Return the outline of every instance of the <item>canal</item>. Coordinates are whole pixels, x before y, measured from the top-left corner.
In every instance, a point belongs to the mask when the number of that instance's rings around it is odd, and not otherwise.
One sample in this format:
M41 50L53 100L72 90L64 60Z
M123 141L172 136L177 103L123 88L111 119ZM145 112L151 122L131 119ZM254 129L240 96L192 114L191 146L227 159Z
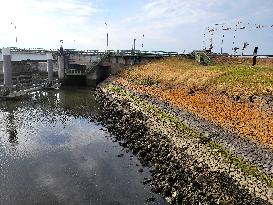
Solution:
M0 204L91 204L115 205L122 204L166 204L162 198L151 192L151 187L143 182L151 177L148 168L142 167L137 158L128 150L123 149L105 127L95 120L100 111L94 97L94 93L90 89L76 88L67 88L56 91L41 91L33 93L25 99L18 101L0 101Z

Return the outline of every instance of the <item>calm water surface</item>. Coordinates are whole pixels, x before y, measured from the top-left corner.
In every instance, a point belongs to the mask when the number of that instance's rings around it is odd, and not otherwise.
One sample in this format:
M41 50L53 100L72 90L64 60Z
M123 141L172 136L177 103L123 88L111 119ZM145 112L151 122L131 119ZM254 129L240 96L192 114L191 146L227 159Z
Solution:
M165 204L162 198L150 192L150 186L142 183L145 177L150 177L149 170L140 166L139 162L130 152L126 152L117 143L112 141L110 135L105 128L94 120L99 111L95 100L92 91L86 89L66 88L65 90L51 91L46 92L42 91L32 93L28 98L21 101L0 101L0 204L69 204L125 204L145 204L147 199L155 197L155 201L149 204ZM144 172L138 172L143 168Z

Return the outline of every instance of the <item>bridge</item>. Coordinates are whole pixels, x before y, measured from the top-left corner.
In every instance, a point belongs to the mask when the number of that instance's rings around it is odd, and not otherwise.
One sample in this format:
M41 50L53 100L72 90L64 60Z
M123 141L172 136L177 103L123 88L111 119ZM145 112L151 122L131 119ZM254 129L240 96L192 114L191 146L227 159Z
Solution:
M110 50L103 51L97 50L86 50L64 49L60 52L61 49L55 49L47 50L39 48L31 49L21 49L12 47L10 50L13 67L13 72L24 74L24 67L30 67L30 70L36 68L44 73L47 72L47 60L48 62L47 54L51 54L52 56L53 69L54 73L58 73L58 79L64 84L72 84L80 82L89 85L93 85L97 83L112 74L114 74L124 67L131 65L149 61L153 59L161 58L167 56L175 56L180 55L176 52L154 51L126 50L116 50L118 51ZM3 57L1 48L0 51L0 67L2 67ZM0 82L2 73L0 68Z
M126 50L108 50L104 51L94 50L86 50L62 49L64 48L47 50L39 48L31 49L23 49L12 47L0 49L0 67L4 67L0 71L0 97L4 95L3 93L21 93L22 90L32 90L44 88L56 83L58 79L62 84L67 85L81 84L88 85L95 85L109 76L116 73L123 68L127 66L141 63L168 56L175 56L180 55L176 52L154 51Z
M153 57L172 56L179 55L178 52L155 51L151 51L129 50L107 50L103 51L97 50L82 50L68 49L64 49L64 53L71 55L90 56L99 56L107 54L107 55L114 56L138 56ZM34 61L38 61L45 62L47 61L46 57L46 53L52 53L54 57L55 56L56 56L60 53L60 49L52 49L48 50L42 49L36 48L38 49L22 49L14 47L10 47L10 51L12 54L12 61L27 61L25 60ZM2 56L2 50L0 47L0 61L3 61Z

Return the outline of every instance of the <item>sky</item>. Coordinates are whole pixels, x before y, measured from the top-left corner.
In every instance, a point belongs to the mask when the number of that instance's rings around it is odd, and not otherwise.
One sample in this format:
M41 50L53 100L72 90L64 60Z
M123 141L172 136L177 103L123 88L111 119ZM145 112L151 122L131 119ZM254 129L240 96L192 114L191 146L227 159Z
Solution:
M236 1L224 0L102 0L0 0L0 47L40 48L51 49L56 49L60 47L60 40L63 40L63 47L72 49L85 50L100 50L111 49L115 50L132 49L134 39L136 39L136 49L152 51L157 50L183 52L188 52L209 47L208 27L219 29L213 33L213 51L219 53L221 48L221 42L223 34L223 52L233 53L232 47L242 48L244 42L250 43L244 53L251 54L255 46L259 47L258 54L273 54L273 27L269 27L273 24L273 0L240 0ZM242 22L237 27L246 27L246 29L234 31L238 22ZM109 33L109 47L106 46L106 33ZM234 30L225 31L221 29L230 27ZM256 29L256 25L264 25L262 29Z

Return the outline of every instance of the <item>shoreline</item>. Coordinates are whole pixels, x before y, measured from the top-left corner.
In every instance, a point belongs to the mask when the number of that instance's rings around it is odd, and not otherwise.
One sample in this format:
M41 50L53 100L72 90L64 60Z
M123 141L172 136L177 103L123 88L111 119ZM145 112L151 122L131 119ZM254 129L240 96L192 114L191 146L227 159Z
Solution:
M214 132L208 131L204 134L196 122L202 122L202 120L193 115L184 112L184 116L181 117L181 113L167 105L159 106L161 103L146 96L139 95L113 83L115 76L98 86L97 91L97 97L103 106L105 112L101 120L108 126L109 130L118 135L118 139L122 145L132 150L140 158L143 165L150 166L153 171L153 178L151 181L154 191L159 193L166 198L169 203L174 204L190 202L194 204L198 202L222 204L272 204L272 178L265 173L261 169L232 153L220 144L214 136L218 135ZM212 126L203 120L201 126ZM192 118L191 123L185 123L185 119ZM185 180L182 173L191 179ZM231 139L230 144L235 143ZM182 183L180 177L184 178ZM219 128L214 127L214 131Z

